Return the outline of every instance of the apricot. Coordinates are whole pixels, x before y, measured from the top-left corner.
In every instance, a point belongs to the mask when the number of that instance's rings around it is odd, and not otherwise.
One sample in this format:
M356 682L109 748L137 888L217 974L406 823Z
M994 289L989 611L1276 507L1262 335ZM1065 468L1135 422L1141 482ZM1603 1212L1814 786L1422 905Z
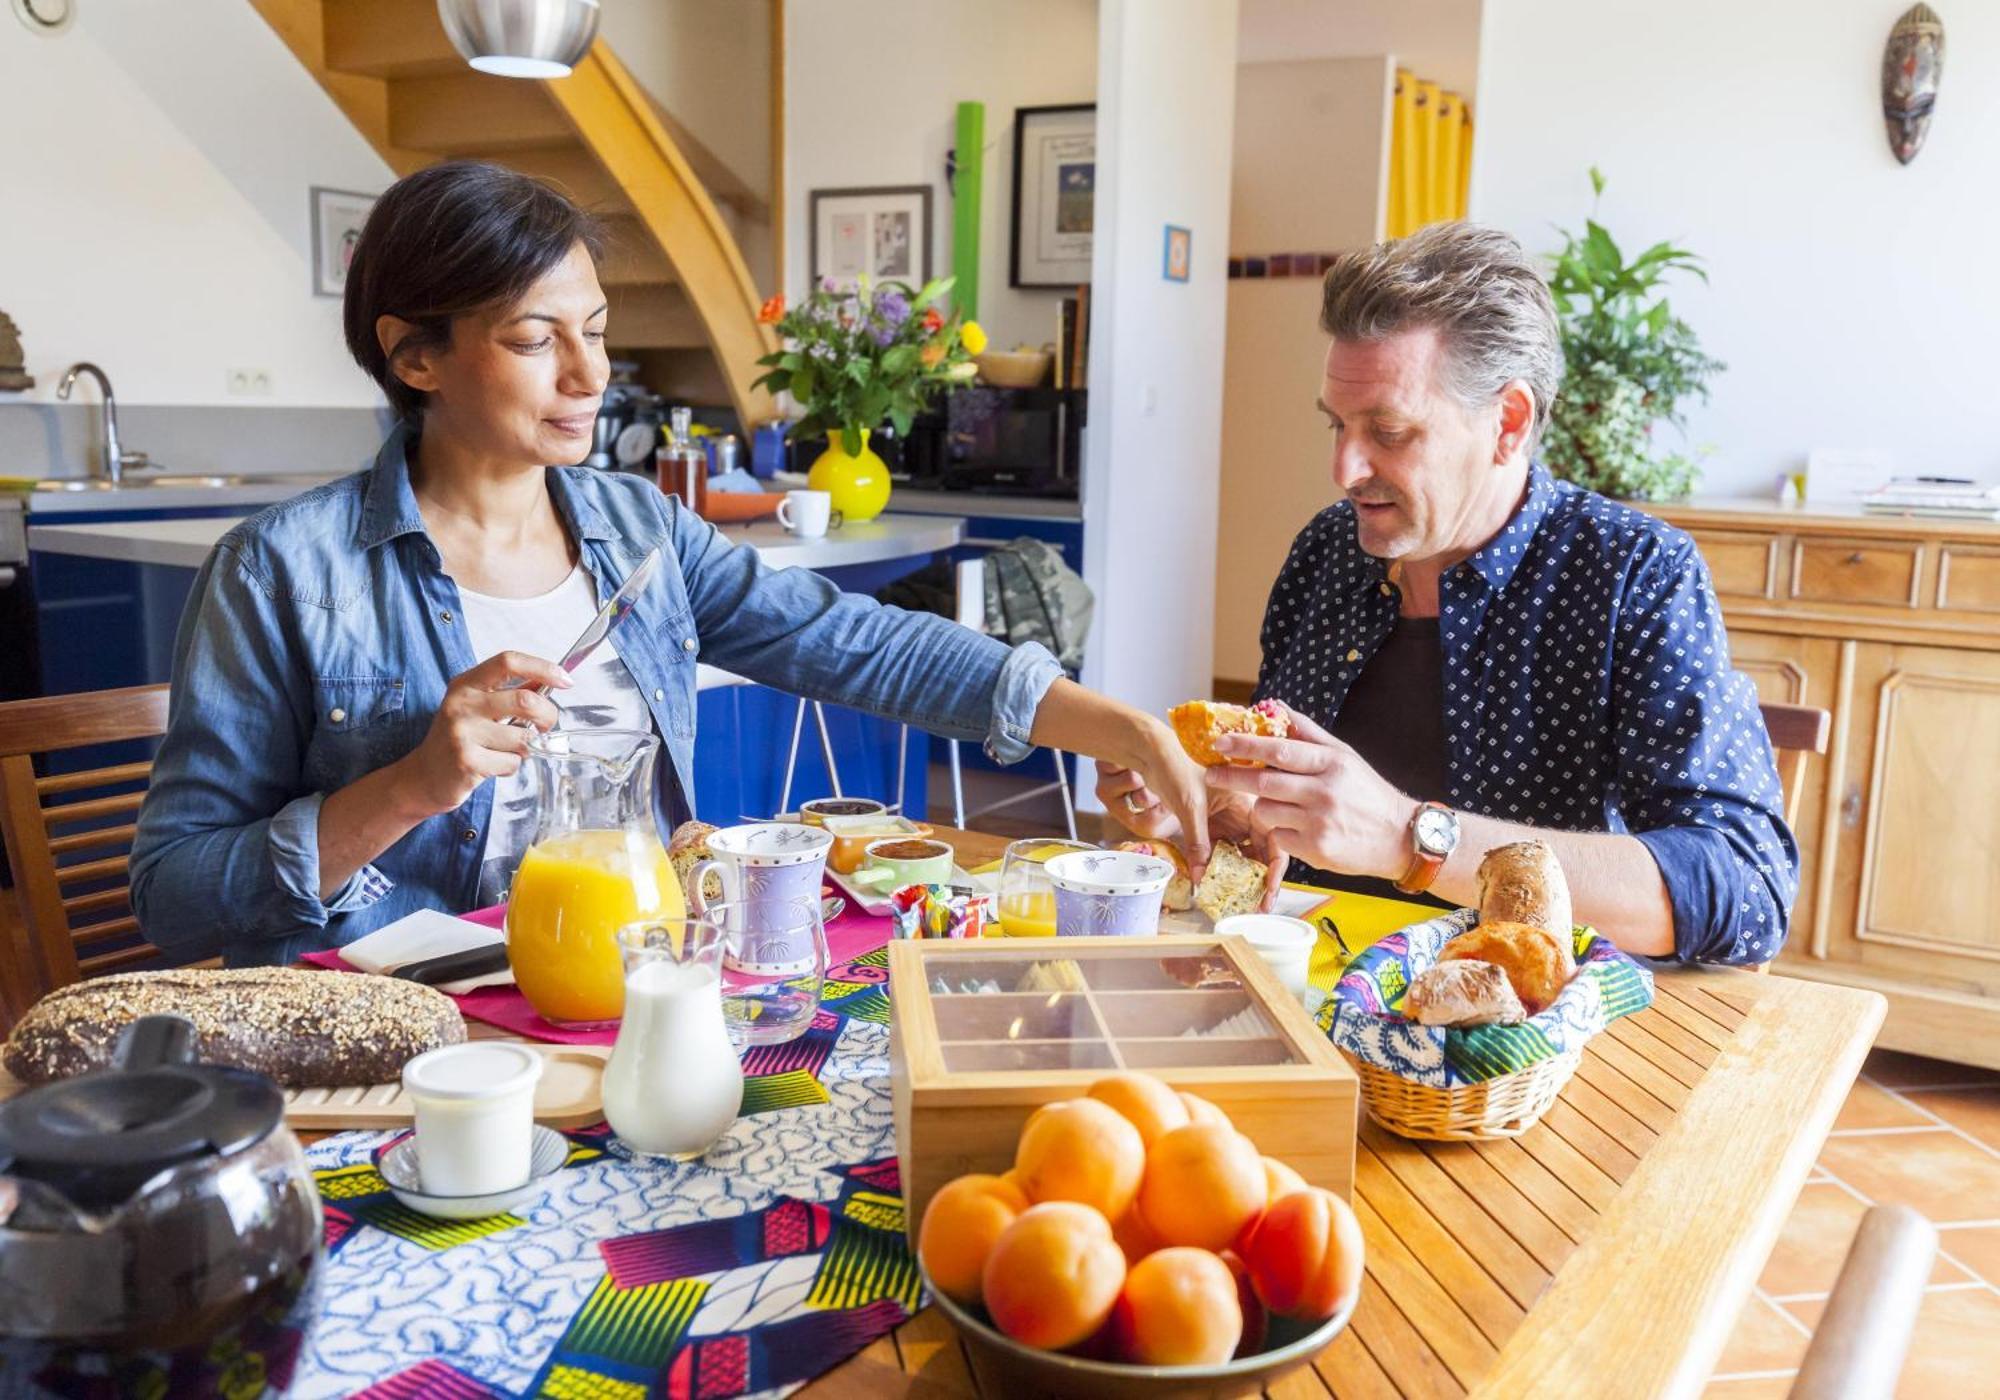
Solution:
M1274 1202L1282 1197L1308 1188L1308 1183L1293 1169L1284 1163L1268 1156L1262 1158L1267 1181L1267 1196L1269 1202Z
M1191 1122L1217 1124L1233 1128L1233 1123L1221 1109L1205 1098L1184 1091L1177 1094L1187 1112Z
M1087 1095L1112 1107L1134 1124L1148 1149L1163 1134L1190 1121L1188 1108L1168 1085L1153 1076L1134 1072L1124 1072L1104 1077L1091 1086Z
M1051 1202L1032 1206L1005 1228L988 1252L982 1277L983 1301L996 1327L1026 1345L1054 1351L1074 1346L1091 1337L1108 1320L1126 1278L1126 1262L1102 1213L1075 1202Z
M1267 1310L1255 1292L1248 1268L1240 1256L1233 1251L1224 1251L1218 1256L1229 1269L1235 1282L1242 1319L1242 1335L1235 1352L1237 1357L1254 1355L1264 1349L1268 1335L1269 1318Z
M1218 1250L1231 1245L1266 1206L1269 1191L1262 1159L1249 1140L1226 1125L1197 1122L1165 1134L1149 1153L1137 1201L1146 1221L1165 1243Z
M932 1197L925 1210L918 1237L918 1256L935 1287L962 1303L976 1304L981 1298L981 1278L986 1258L998 1237L1031 1204L1022 1191L999 1176L971 1174L951 1180Z
M1147 1223L1135 1204L1113 1223L1113 1235L1125 1255L1128 1265L1136 1264L1139 1260L1164 1247L1164 1243Z
M1047 1104L1030 1116L1018 1141L1015 1168L1022 1189L1032 1202L1069 1201L1094 1207L1108 1220L1118 1219L1130 1206L1145 1170L1146 1147L1138 1129L1113 1107L1088 1097Z
M1360 1286L1364 1257L1363 1237L1357 1218L1346 1202L1323 1188L1311 1187L1273 1202L1243 1243L1242 1253L1259 1299L1275 1314L1302 1321L1321 1321L1334 1315L1354 1297Z
M1215 1365L1231 1359L1243 1334L1243 1322L1235 1280L1227 1265L1216 1255L1201 1248L1171 1247L1151 1254L1129 1270L1111 1318L1118 1350L1128 1362L1150 1365Z

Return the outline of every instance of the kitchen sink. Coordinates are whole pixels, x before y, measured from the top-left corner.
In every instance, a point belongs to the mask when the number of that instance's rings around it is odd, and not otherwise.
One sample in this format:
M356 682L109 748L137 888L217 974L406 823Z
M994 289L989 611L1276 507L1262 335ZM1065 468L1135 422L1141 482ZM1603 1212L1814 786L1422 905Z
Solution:
M328 475L280 473L164 473L147 472L131 474L118 484L100 477L43 479L35 482L32 490L39 492L87 492L126 488L184 489L210 489L281 485L296 485L301 491L334 478Z

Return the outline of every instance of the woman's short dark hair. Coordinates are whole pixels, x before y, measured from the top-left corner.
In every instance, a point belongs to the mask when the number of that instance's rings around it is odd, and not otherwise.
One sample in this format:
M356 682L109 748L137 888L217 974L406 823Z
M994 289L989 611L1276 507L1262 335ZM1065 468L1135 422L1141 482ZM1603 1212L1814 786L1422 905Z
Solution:
M343 308L344 333L353 358L379 384L399 419L419 418L427 395L398 379L377 337L377 319L388 314L412 323L416 329L394 347L396 353L450 345L452 319L518 298L582 242L594 259L601 254L601 234L595 220L557 190L519 173L487 162L453 161L427 167L396 182L376 201L348 269Z

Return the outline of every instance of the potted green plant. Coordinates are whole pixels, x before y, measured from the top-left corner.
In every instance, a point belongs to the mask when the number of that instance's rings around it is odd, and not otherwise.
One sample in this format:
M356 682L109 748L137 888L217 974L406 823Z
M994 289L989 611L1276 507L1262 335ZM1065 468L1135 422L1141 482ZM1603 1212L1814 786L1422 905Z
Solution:
M1611 234L1592 217L1581 236L1563 229L1564 248L1554 256L1550 284L1558 313L1567 368L1542 446L1543 460L1556 475L1612 497L1663 501L1688 495L1699 476L1698 461L1684 452L1659 452L1653 439L1653 427L1661 421L1684 426L1684 402L1691 396L1707 397L1709 380L1726 366L1703 351L1691 326L1674 314L1661 287L1670 274L1685 272L1706 280L1700 257L1667 241L1654 244L1628 263ZM1594 195L1601 198L1606 181L1594 166L1589 172Z
M834 506L849 522L873 519L886 505L891 484L885 462L867 446L873 429L887 420L900 437L907 434L915 417L946 387L970 380L977 371L971 357L985 349L986 335L976 322L945 314L938 304L954 284L951 278L933 280L918 290L896 281L873 283L863 276L851 290L826 279L799 305L787 311L782 296L767 300L759 320L775 326L785 346L758 361L768 369L754 383L775 393L789 390L805 414L788 431L794 439L826 434L829 445L809 470L809 486L832 493Z

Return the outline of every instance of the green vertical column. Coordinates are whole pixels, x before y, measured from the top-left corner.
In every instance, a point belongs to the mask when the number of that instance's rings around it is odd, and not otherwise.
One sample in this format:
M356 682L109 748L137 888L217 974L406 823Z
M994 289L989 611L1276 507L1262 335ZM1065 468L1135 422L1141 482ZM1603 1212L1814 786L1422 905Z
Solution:
M957 108L952 273L956 279L952 293L954 308L968 320L978 315L980 255L980 240L984 150L984 105L978 102L961 102Z

